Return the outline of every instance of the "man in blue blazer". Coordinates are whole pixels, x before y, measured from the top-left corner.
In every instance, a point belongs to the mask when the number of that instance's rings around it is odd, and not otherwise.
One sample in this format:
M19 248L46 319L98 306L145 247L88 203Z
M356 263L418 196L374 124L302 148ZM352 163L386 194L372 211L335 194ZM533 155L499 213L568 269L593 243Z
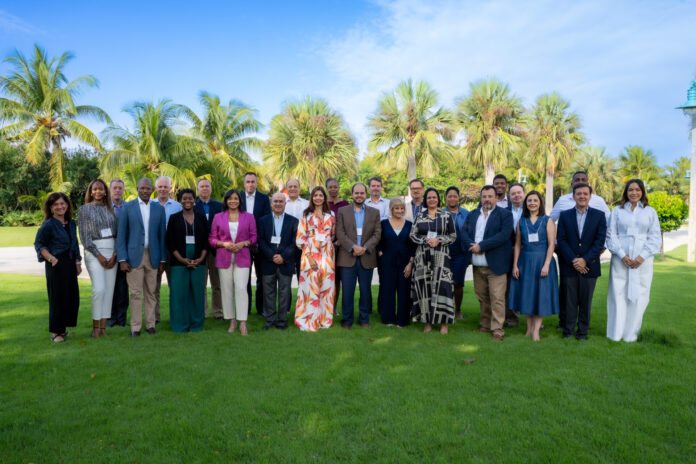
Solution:
M263 280L263 315L266 321L263 331L274 326L282 330L287 329L287 316L290 310L292 294L292 277L295 272L297 230L299 222L295 217L285 213L286 200L284 193L277 193L272 196L271 206L273 212L260 219L257 237L260 260L259 275L257 279ZM278 308L276 312L276 295L278 300Z
M565 303L560 306L565 309L563 332L564 339L574 335L579 340L586 340L590 322L590 312L596 280L601 274L600 255L604 247L607 229L606 218L603 212L588 206L592 193L592 188L588 184L578 183L573 186L573 197L576 207L561 212L558 223L557 248L561 278L561 286L564 286Z
M502 341L504 337L503 327L506 313L506 305L507 275L511 270L513 256L511 237L513 230L513 217L509 210L496 206L496 188L486 184L481 191L481 206L468 214L463 228L461 245L465 255L465 269L471 261L473 268L475 293L480 303L480 325L479 332L491 333L495 340Z
M198 181L197 186L198 195L193 210L205 216L209 232L214 216L222 211L222 203L211 199L212 191L212 185L209 179L203 178ZM223 319L222 303L220 281L218 271L215 263L216 249L209 246L206 256L206 279L210 278L212 293L211 306L212 304L212 314L215 319L219 320ZM209 311L207 292L206 291L205 314L207 318Z
M265 216L271 213L270 202L268 196L262 193L258 192L257 187L258 180L256 174L252 172L247 172L243 178L245 194L242 197L241 202L245 212L252 213L255 219L257 231L258 231L260 219ZM256 291L255 300L256 310L259 315L263 315L263 294L262 281L259 270L260 266L260 255L258 251L258 247L251 248L251 258L254 266L256 277ZM251 270L247 289L249 304L249 311L251 314L252 302L251 278Z
M142 303L144 298L146 331L153 336L156 332L155 327L156 320L155 309L157 300L155 295L158 270L162 272L166 259L165 236L166 228L165 209L156 201L151 200L153 185L151 179L143 178L138 181L138 198L125 204L120 213L118 222L117 253L120 269L127 272L127 280L130 291L131 321L131 334L134 338L140 335L142 324Z

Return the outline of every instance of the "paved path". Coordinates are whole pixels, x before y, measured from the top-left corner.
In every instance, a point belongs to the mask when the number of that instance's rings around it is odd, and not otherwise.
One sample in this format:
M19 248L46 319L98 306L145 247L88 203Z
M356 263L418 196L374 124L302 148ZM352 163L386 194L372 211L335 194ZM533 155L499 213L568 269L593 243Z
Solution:
M8 247L4 248L0 248L0 273L11 273L33 275L44 275L44 264L37 261L36 254L33 247ZM679 246L687 244L687 228L684 227L679 230L667 233L664 238L664 246L665 252L670 251ZM467 268L466 280L472 280L472 267ZM83 272L79 277L83 279L89 279L89 275L83 265ZM601 258L603 263L610 259L610 253L606 251ZM375 271L373 278L373 284L377 285L379 280ZM252 272L252 283L255 283L255 276ZM296 279L293 279L293 286L296 287ZM166 282L166 276L162 277Z

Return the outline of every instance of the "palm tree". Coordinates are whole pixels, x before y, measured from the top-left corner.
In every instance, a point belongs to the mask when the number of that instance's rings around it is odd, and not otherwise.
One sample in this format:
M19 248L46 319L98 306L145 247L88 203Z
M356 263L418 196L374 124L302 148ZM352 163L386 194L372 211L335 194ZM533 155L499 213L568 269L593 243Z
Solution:
M507 84L495 79L476 81L470 85L470 94L457 102L457 122L466 134L466 143L463 150L471 162L476 166L484 169L486 185L492 183L496 169L502 169L507 165L515 147L519 143L524 132L523 108L520 99L511 93Z
M226 104L222 104L219 97L205 92L200 93L200 102L204 109L203 118L193 117L194 131L197 137L204 142L210 157L202 166L202 170L210 173L215 191L220 191L228 186L230 181L241 178L245 172L251 170L254 165L249 155L250 150L261 150L263 143L254 135L261 129L262 125L256 118L256 111L240 102L232 99Z
M67 51L58 58L49 58L43 49L35 44L33 56L28 60L19 50L6 60L14 69L13 74L6 76L0 76L0 90L5 96L0 98L0 123L8 123L0 129L0 135L10 140L26 142L25 155L30 163L37 164L44 156L47 150L50 154L49 162L51 189L56 190L69 191L71 185L64 180L63 167L64 163L63 142L68 138L73 138L102 152L102 147L98 138L94 133L75 118L90 117L100 121L110 123L110 118L103 110L95 106L75 104L74 98L85 87L98 87L98 81L92 75L83 75L69 81L64 73L64 68L74 56Z
M329 107L328 103L323 99L312 99L308 97L306 99L286 104L281 113L273 117L270 126L269 137L264 149L264 162L268 163L278 179L297 178L311 189L329 177L337 176L341 172L354 170L357 166L356 157L357 151L354 140L340 115Z
M596 194L604 198L608 204L614 203L620 195L621 180L617 170L616 160L608 155L604 147L587 146L580 150L577 157L573 160L571 172L583 171L587 173L588 177L588 181Z
M545 195L546 209L550 211L554 201L553 194L554 180L557 174L568 166L574 154L585 139L581 132L579 116L575 113L569 111L570 103L554 92L540 96L530 114L529 127L529 152L538 169L544 169L546 174L546 190Z
M125 107L124 111L132 117L134 125L133 131L113 124L105 129L105 138L113 144L113 148L100 161L100 168L107 178L116 176L125 169L132 176L156 176L165 175L170 177L175 188L195 188L201 166L206 162L207 153L203 142L184 134L187 128L185 120L192 122L197 118L189 108L164 99L156 104L145 102L137 102Z
M667 189L671 194L679 194L683 195L687 193L689 189L688 182L686 176L687 172L690 168L690 159L686 157L681 157L675 161L672 166L666 167L665 178L664 177Z
M417 178L417 166L421 167L423 174L431 176L436 172L441 161L453 152L452 146L443 142L452 140L454 133L452 129L452 114L442 107L437 108L437 93L425 82L419 81L414 84L410 79L399 84L394 92L384 94L380 100L375 114L370 116L368 125L373 130L368 149L379 153L378 161L385 165L391 165L402 169L408 167L408 179Z
M619 157L619 173L623 176L622 180L625 182L633 178L641 179L646 185L656 180L660 174L660 170L657 164L656 159L651 150L646 150L640 146L632 145L625 148L623 153Z

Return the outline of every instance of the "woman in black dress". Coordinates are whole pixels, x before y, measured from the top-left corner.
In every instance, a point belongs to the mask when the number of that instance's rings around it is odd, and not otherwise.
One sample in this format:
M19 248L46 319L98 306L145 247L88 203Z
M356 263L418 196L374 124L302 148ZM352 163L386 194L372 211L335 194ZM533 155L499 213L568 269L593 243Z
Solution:
M75 221L72 220L72 206L68 197L63 192L54 192L48 196L44 204L45 220L37 232L34 244L39 262L45 261L45 267L49 305L49 330L51 334L51 340L56 343L65 341L68 335L67 328L76 326L79 306L79 293L77 277L82 271Z

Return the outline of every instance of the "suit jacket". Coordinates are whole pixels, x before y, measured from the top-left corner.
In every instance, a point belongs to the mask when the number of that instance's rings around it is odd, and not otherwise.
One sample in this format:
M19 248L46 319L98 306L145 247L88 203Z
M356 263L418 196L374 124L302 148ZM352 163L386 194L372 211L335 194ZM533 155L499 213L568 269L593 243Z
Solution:
M261 218L271 213L270 201L268 196L262 193L257 190L255 195L254 204L254 211L248 211L246 207L246 191L241 192L241 203L245 212L252 214L255 219L257 227L259 222Z
M280 232L281 239L280 244L272 244L271 241L274 231L274 215L270 213L259 220L258 241L258 245L262 258L260 261L260 271L262 275L269 275L274 274L278 269L282 275L294 275L297 255L296 241L297 231L299 220L288 214L284 214L282 229ZM280 265L275 264L272 259L275 254L280 254L284 262Z
M411 257L415 256L417 245L411 241L409 236L411 231L412 225L411 221L405 221L402 231L397 236L388 219L381 220L381 236L379 244L377 248L378 252L383 252L379 260L380 267L403 269L408 263Z
M353 204L339 208L336 229L336 236L339 246L337 261L337 265L343 267L352 267L356 261L356 257L352 254L351 249L357 242L357 232ZM363 206L364 212L364 218L360 245L367 249L366 253L361 257L361 264L366 269L374 269L378 264L376 249L381 236L381 228L380 213L378 209Z
M206 219L207 226L209 231L212 225L213 219L216 214L222 211L222 203L211 199L208 203L209 209L209 214L207 219L205 215L205 211L203 207L204 203L200 198L197 198L194 207L194 212L199 213ZM208 246L208 253L212 253L214 257L216 252L215 248Z
M228 220L228 211L223 211L215 215L211 228L208 241L212 247L217 247L218 241L227 242L233 241L230 234ZM249 241L251 246L255 245L257 241L257 232L254 218L251 213L239 212L237 236L233 243L239 243L245 241ZM223 248L217 248L216 259L215 263L217 268L228 269L231 263L232 252ZM236 265L243 268L247 268L251 266L251 259L249 247L244 247L235 254L235 261Z
M607 227L605 214L597 209L588 207L582 234L579 233L576 216L576 209L572 208L561 212L558 223L557 244L557 252L559 259L559 268L562 276L573 276L578 274L572 265L573 258L582 257L587 263L590 271L584 277L597 277L601 276L600 255L605 245Z
M479 244L481 250L485 253L488 266L495 275L505 274L511 271L513 256L511 237L513 230L513 220L512 213L507 209L495 207L488 218L484 232L483 240ZM469 249L475 242L477 220L481 214L481 208L477 208L467 215L462 233L461 247L464 254L464 269L471 263L471 253Z
M177 260L173 253L176 249L182 257L186 257L186 223L182 212L178 212L170 216L166 232L166 246L170 255L169 260L170 266L182 266L183 264ZM205 215L199 213L194 210L194 216L193 229L195 241L195 251L192 259L198 259L201 255L203 250L207 251L210 247L208 242L209 230Z
M126 261L133 269L141 264L144 248L144 227L138 197L124 205L119 215L117 241L117 258L119 262ZM151 264L156 269L161 262L166 262L167 258L165 242L166 222L166 215L164 207L157 201L151 199L148 203L150 211L148 234L148 245Z

